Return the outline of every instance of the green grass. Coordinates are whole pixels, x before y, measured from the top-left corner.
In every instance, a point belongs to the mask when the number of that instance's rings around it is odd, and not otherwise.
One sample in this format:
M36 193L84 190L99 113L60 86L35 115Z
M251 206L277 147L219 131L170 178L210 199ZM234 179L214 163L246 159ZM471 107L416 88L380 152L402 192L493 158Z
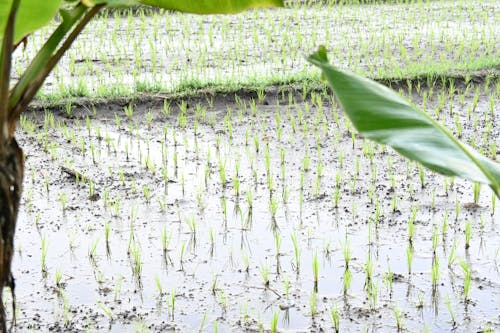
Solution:
M369 1L381 4L358 5L366 1L318 1L294 2L284 9L248 12L235 16L213 16L205 17L150 11L146 15L133 11L102 16L91 24L46 82L52 85L44 87L38 96L39 100L49 103L58 102L62 99L88 97L94 99L130 99L166 93L178 96L191 96L205 90L212 93L249 92L259 97L266 87L287 85L300 89L306 85L308 90L322 89L317 72L305 61L304 56L314 52L320 44L326 45L335 64L375 79L387 82L458 76L465 77L468 73L480 71L480 75L499 73L500 55L497 45L498 25L498 13L494 11L494 1L483 0L474 2L454 1L385 1ZM42 38L50 32L49 27L33 37L24 53L16 53L15 70L19 73L26 65L26 61L40 45Z

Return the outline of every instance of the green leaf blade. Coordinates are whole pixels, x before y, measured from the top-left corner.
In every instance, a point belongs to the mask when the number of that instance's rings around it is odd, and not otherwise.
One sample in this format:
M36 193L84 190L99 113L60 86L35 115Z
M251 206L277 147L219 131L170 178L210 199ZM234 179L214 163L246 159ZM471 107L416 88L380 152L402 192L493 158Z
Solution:
M424 112L414 107L407 101L390 89L373 81L336 68L329 63L324 48L307 58L310 62L320 68L324 77L328 82L354 126L363 136L376 142L390 146L403 156L421 163L428 168L439 173L450 176L456 176L490 185L497 195L500 193L500 165L483 156L469 146L457 140L443 127Z
M143 4L181 12L197 14L231 14L254 8L279 7L283 7L283 0L185 0L181 1L177 0L138 0Z
M17 14L14 30L14 41L18 42L25 36L42 27L52 20L60 8L62 0L46 0L42 1L38 0L21 0ZM3 39L7 20L10 10L12 4L12 0L5 0L0 5L0 28L1 34L0 39Z

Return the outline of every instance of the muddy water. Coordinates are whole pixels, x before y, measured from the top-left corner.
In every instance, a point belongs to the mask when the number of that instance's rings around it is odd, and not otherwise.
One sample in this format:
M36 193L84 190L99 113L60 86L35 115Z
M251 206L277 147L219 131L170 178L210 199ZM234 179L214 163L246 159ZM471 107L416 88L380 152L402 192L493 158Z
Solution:
M387 149L351 135L349 123L326 95L304 101L299 97L270 93L262 102L224 97L187 102L184 122L180 106L174 105L166 116L161 105L138 105L129 119L120 105L100 107L94 116L90 107L67 114L64 109L28 114L19 136L27 156L26 188L17 231L14 271L17 285L17 331L170 331L256 331L270 329L273 314L277 312L279 331L332 331L331 308L339 309L341 331L397 331L395 312L400 314L402 326L409 331L476 331L486 328L499 329L499 209L493 212L490 189L482 186L478 204L473 206L473 185L459 179L452 180L424 171L425 185L422 189L418 168ZM490 103L499 104L498 95L478 85L481 96L470 121L466 110L473 104L474 87L469 88L462 107L458 94L451 98L453 117L446 108L439 116L453 129L458 118L463 130L463 139L488 150L493 141L499 147L499 113L490 111ZM345 243L350 250L351 283L344 293ZM471 288L466 302L464 295L464 272L459 263L463 260L471 269ZM473 229L469 248L465 249L465 225L469 220ZM409 242L407 223L416 209L413 240ZM85 183L62 171L63 166L86 176ZM431 111L440 103L437 90L427 105ZM298 268L291 235L296 238L301 260ZM437 257L439 276L433 285L431 270ZM315 255L318 269L317 289L315 293L313 265ZM410 272L406 249L414 248ZM422 103L422 92L413 96L415 103ZM436 233L437 247L433 250L433 229ZM316 301L312 311L310 302L314 294ZM163 238L168 239L165 252Z

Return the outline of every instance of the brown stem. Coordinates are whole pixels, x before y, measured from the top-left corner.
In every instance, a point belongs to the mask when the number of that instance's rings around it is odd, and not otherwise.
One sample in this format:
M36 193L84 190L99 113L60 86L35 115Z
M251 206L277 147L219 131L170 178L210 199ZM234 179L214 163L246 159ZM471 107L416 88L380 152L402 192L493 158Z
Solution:
M0 328L2 332L6 332L6 318L3 300L3 290L6 286L11 289L12 297L12 307L13 323L15 323L15 290L14 279L11 270L12 257L14 252L13 242L21 195L24 170L24 154L14 138L11 138L3 148L3 153L0 159Z

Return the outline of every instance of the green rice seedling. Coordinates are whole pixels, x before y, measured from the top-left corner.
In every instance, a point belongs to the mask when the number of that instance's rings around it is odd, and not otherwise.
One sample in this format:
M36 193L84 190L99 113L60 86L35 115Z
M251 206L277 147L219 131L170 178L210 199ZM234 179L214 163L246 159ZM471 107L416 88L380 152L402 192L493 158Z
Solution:
M373 262L371 258L371 254L369 253L367 257L367 259L364 265L363 269L365 273L365 287L369 288L373 283Z
M67 203L66 193L64 192L60 192L58 196L58 199L61 204L62 209L63 213L65 212Z
M220 306L221 306L223 314L225 314L227 310L228 302L228 298L226 294L223 290L219 289L217 295L218 301Z
M114 317L112 311L107 307L103 304L100 302L98 300L96 304L106 317L111 321L115 320L114 319Z
M437 256L436 255L433 259L431 269L431 280L433 288L434 289L438 288L437 287L437 284L439 280L440 275L439 260Z
M167 205L166 196L162 196L162 197L157 198L157 202L159 206L160 210L160 212L165 213Z
M367 290L369 303L372 310L375 310L377 307L379 290L379 286L374 284L373 282L368 286Z
M330 309L330 316L332 320L333 325L335 332L335 333L339 333L340 331L340 312L337 306L337 305L334 304Z
M276 255L277 257L278 255L279 257L281 248L282 240L281 236L279 232L276 232L274 236L275 241Z
M269 265L265 264L267 265L261 265L260 268L260 272L262 279L263 277L264 284L267 288L270 284L270 276L269 278L270 270Z
M355 194L357 189L357 175L355 174L354 173L351 179L350 188L350 190L351 194ZM395 193L393 198L397 197ZM395 204L394 205L395 207Z
M412 271L413 253L413 248L412 246L408 246L406 252L407 261L408 273L410 275Z
M347 293L350 288L352 281L352 274L349 268L346 268L343 275L343 288L344 294L348 294Z
M470 245L470 241L472 237L472 225L470 220L468 220L465 225L465 248L466 250L469 249Z
M61 283L63 275L62 271L60 267L58 267L55 272L55 283L57 287L61 287L62 285Z
M306 150L306 153L302 161L302 170L306 172L309 171L310 167L310 154L309 150Z
M48 243L45 235L43 235L41 241L41 269L42 273L46 273L47 272L46 259L47 257Z
M422 165L420 164L418 164L418 169L420 184L421 184L421 188L424 188L426 183L425 178L425 173Z
M184 258L185 251L186 241L183 241L181 245L180 253L179 258L181 269L182 270L183 270L183 266Z
M95 197L96 199L95 184L91 181L88 182L89 188L89 198L93 200L94 200Z
M391 209L394 214L397 210L397 206L398 200L396 192L394 192L393 195L391 202Z
M223 195L221 198L221 205L224 221L227 221L227 204L226 199Z
M191 217L192 218L186 218L185 220L187 225L188 225L190 232L194 235L196 235L197 227L197 222L195 217L193 213Z
M171 107L167 99L164 99L163 104L162 112L165 118L168 118L171 112Z
M145 185L142 187L142 191L146 202L149 206L149 204L151 200L151 192L149 186Z
M115 124L117 128L120 128L121 126L121 119L115 112L114 116L115 114Z
M212 279L211 288L212 295L214 295L215 296L218 289L218 276L219 275L215 274Z
M167 298L167 306L169 307L170 317L172 321L175 319L175 312L176 296L176 292L175 288L171 290L170 294Z
M141 251L140 247L136 244L132 247L133 268L133 275L139 280L141 279L142 267Z
M227 182L226 169L226 164L225 160L223 163L221 160L219 160L218 167L219 174L221 183L223 188L225 188Z
M460 265L464 273L464 289L463 291L464 297L465 302L469 301L469 295L471 283L471 271L468 264L464 261L460 261Z
M290 281L287 276L285 276L283 282L284 286L284 290L285 298L288 299L289 299L290 293Z
M334 207L334 208L338 208L339 207L340 195L340 191L339 187L336 186L334 189L334 193L333 194L332 199Z
M295 263L295 269L297 273L300 271L300 263L301 251L300 246L298 240L298 236L296 232L291 235L292 244L293 244Z
M272 197L270 203L270 207L271 217L274 222L276 219L276 215L279 205L278 201L276 198Z
M441 232L443 241L444 244L444 240L445 240L448 228L448 215L446 211L443 216L443 220L441 228Z
M479 203L479 199L480 195L481 184L477 182L474 182L473 185L473 196L474 204L478 205L477 204Z
M446 305L451 318L453 328L454 327L455 327L457 323L455 313L453 309L449 295L447 295L447 297L445 299L445 303Z
M317 251L315 251L312 262L313 275L314 285L314 290L316 291L318 290L319 272L319 262L318 258Z
M342 251L343 256L346 268L347 270L349 267L350 261L352 257L352 251L350 247L350 243L348 239L346 239L346 241L341 243Z
M393 278L393 274L389 263L389 259L387 256L387 262L388 270L386 274L384 276L384 280L386 283L388 291L389 289L390 295L391 297L392 295Z
M154 281L155 279L155 284L158 291L160 298L163 294L163 290L160 279L157 273L155 275Z
M493 333L494 331L492 327L491 327L487 324L483 327L482 332L485 333Z
M310 310L311 317L314 318L317 314L317 293L315 290L311 295L309 300Z
M260 144L259 137L255 134L253 138L254 142L255 151L257 155L259 152L259 148Z
M133 106L134 105L130 104L124 107L124 111L126 116L129 120L130 122L132 119L134 111Z
M401 311L396 307L395 308L394 306L393 311L395 317L396 323L396 325L398 332L403 330L403 320Z
M246 252L243 252L242 255L242 260L244 267L244 271L248 273L249 272L250 264L250 258Z
M273 315L271 321L271 333L276 333L277 331L279 319L279 313L276 309L273 313Z

